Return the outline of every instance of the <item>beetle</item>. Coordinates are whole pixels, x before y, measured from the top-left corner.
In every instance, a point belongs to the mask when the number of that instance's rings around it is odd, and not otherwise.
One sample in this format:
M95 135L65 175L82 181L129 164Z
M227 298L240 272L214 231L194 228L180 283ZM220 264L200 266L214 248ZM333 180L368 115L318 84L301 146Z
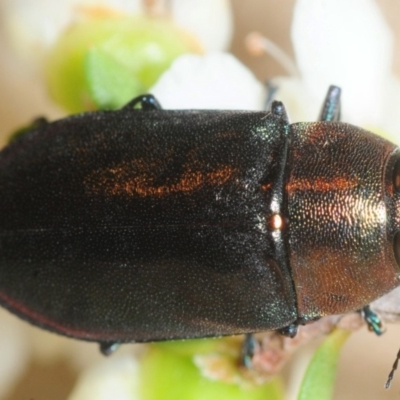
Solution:
M297 326L330 314L341 314L359 309L399 285L400 232L400 152L397 146L360 128L340 122L340 88L332 86L329 90L318 122L290 124L283 104L275 100L267 112L163 110L152 95L139 96L118 111L99 111L76 115L50 123L41 120L28 132L15 139L0 152L0 304L20 317L42 328L77 339L99 342L103 353L111 353L118 344L229 335L275 330L294 336Z

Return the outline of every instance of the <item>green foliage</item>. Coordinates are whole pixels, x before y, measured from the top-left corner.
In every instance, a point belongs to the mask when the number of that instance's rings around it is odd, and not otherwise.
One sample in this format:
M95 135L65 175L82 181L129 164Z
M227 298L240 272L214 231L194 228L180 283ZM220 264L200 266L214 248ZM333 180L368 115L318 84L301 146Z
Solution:
M208 352L220 351L224 349L229 352L229 347L224 344L222 339L215 340L197 340L156 345L151 345L141 364L141 400L148 400L225 400L283 400L284 396L281 381L277 378L265 385L256 385L226 382L211 379L202 375L201 371L193 361L198 353L204 354ZM239 360L235 359L236 365ZM225 364L221 363L222 369Z
M331 335L327 337L320 347L316 351L305 373L298 398L298 400L308 400L312 399L325 400L331 399L332 397L336 375L338 360L343 346L350 334L350 332L344 330L336 329Z
M104 17L85 20L71 27L61 36L49 55L46 66L46 75L49 91L54 100L70 112L77 112L96 109L117 109L136 96L147 91L171 64L175 58L185 53L199 50L194 40L167 20L144 17Z

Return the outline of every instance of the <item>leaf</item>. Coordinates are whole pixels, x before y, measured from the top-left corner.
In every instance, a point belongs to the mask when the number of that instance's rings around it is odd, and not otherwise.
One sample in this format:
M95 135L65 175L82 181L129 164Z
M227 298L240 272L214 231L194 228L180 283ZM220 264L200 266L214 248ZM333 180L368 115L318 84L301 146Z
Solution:
M212 380L202 375L200 370L193 361L194 357L190 355L194 349L194 341L191 342L183 352L177 351L176 345L173 349L168 346L152 345L147 353L141 361L141 373L140 380L141 384L140 395L140 400L225 400L284 400L282 382L278 377L266 384L258 386L250 384L246 385ZM201 353L210 345L210 341L204 342L199 341Z
M97 47L89 50L86 56L85 63L85 73L88 85L88 90L93 101L99 109L117 109L121 107L134 97L145 92L145 88L135 76L129 68L119 63L112 55Z
M308 400L312 399L325 400L331 399L335 381L338 361L342 347L351 333L348 331L337 329L327 338L317 350L313 356L309 364L302 382L298 398L298 400Z
M62 34L48 55L45 72L49 91L54 100L69 111L76 112L103 108L115 108L149 89L178 56L187 53L201 51L197 41L188 34L178 28L170 21L161 18L133 17L120 17L110 16L87 19L79 22L72 26Z

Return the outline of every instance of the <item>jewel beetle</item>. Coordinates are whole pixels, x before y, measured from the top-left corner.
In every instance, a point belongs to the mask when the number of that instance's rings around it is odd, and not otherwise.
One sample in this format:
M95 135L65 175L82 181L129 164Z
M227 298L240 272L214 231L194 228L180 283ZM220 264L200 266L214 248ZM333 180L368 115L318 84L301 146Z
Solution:
M42 328L74 338L99 342L107 354L119 343L152 341L230 335L280 329L294 334L296 326L330 314L340 314L359 309L399 285L400 233L400 152L397 146L360 128L340 122L340 89L333 86L329 90L318 122L290 124L282 103L274 101L267 112L163 110L152 95L140 96L118 111L100 111L71 116L51 123L41 120L30 130L14 140L0 152L0 304L22 318Z

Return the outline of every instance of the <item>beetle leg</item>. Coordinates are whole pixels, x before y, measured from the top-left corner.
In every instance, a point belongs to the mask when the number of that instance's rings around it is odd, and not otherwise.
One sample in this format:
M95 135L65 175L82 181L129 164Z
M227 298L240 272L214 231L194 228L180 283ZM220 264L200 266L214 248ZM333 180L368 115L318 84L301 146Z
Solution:
M319 117L319 121L333 121L337 122L340 121L340 102L341 90L339 87L331 85L328 90L326 97L323 104L321 112Z
M259 349L260 345L258 341L254 336L254 335L250 333L251 334L246 334L242 346L242 356L241 361L243 366L249 369L252 365L252 361L253 357L256 352L257 349Z
M146 94L137 97L132 100L125 105L122 109L132 109L136 107L134 106L140 105L142 110L158 110L162 109L161 105L160 104L156 98L151 94Z
M284 336L288 337L293 338L295 337L298 331L298 324L294 323L277 330L277 332Z
M285 107L282 102L278 101L272 101L270 109L270 112L281 118L287 123L289 122L289 120Z
M120 343L116 342L101 342L99 343L100 347L100 351L103 355L108 356L112 354L120 347Z
M378 315L370 309L369 304L361 309L361 314L363 318L367 324L369 330L374 332L375 334L379 336L385 332L382 329L382 323Z

